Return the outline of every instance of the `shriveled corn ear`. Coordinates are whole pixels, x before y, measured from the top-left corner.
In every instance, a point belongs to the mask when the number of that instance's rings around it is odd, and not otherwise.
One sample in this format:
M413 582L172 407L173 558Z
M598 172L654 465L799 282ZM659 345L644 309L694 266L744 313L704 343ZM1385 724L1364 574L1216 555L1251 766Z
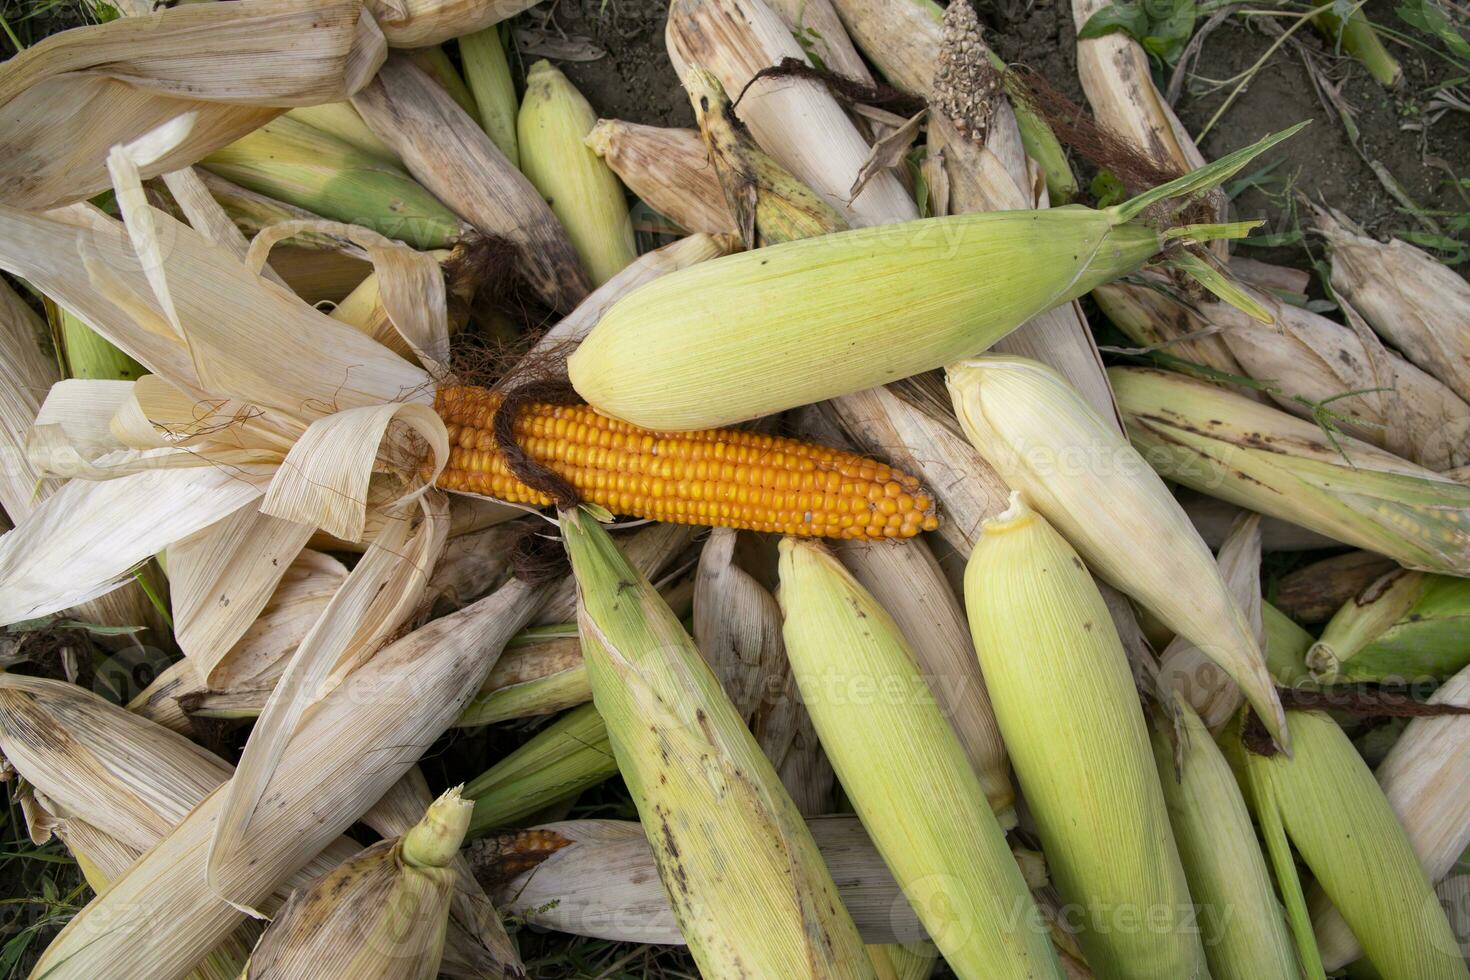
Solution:
M1369 322L1373 329L1411 361L1454 389L1463 398L1470 401L1470 339L1465 336L1462 325L1470 319L1470 286L1460 275L1422 250L1396 238L1383 243L1369 237L1338 212L1317 210L1315 227L1326 238L1331 255L1331 287Z
M375 133L396 150L410 173L458 214L483 233L505 237L518 245L517 267L537 294L555 310L568 313L592 288L566 232L535 187L441 88L408 59L393 55L352 103Z
M1307 663L1320 679L1335 682L1389 682L1408 683L1443 679L1470 664L1470 580L1401 569L1388 572L1348 599L1329 621L1308 654Z
M1231 769L1204 722L1184 700L1176 696L1170 706L1173 718L1155 717L1151 733L1155 761L1200 929L1210 974L1216 980L1294 980L1298 976L1294 946L1248 811Z
M1236 682L1274 735L1282 731L1282 711L1250 622L1227 586L1215 560L1163 482L1122 436L1055 373L1033 360L989 354L950 366L946 376L962 428L983 457L1078 549L1095 573L1142 604L1174 631L1194 644Z
M548 824L475 842L467 851L473 868L503 909L528 924L569 933L617 941L678 945L685 944L667 894L656 873L655 854L638 822L607 820L577 820ZM807 825L839 885L840 896L867 943L913 942L924 937L923 929L857 817L836 815L812 818Z
M480 691L467 705L456 723L456 727L474 727L512 719L553 713L591 701L591 690L575 626L542 638L532 631L523 643L512 643L490 673Z
M754 432L727 430L681 433L645 432L586 407L532 403L519 410L515 426L526 453L563 476L587 499L614 512L683 524L709 524L789 534L857 538L907 537L939 526L932 498L909 476L855 455ZM451 386L438 389L435 408L448 426L451 450L448 464L437 480L438 487L540 506L552 503L549 497L517 481L497 450L490 424L500 396L485 389Z
M896 547L874 542L848 542L835 546L836 555L851 575L893 619L913 655L920 674L961 743L994 811L1007 829L1014 821L1014 795L1002 737L987 695L962 607L927 543L920 537Z
M592 704L584 704L569 711L537 733L521 747L465 785L464 794L475 806L468 832L473 838L500 827L511 826L557 802L573 799L583 791L604 782L619 771L608 741L607 728Z
M735 111L718 79L710 72L697 65L690 66L683 79L711 163L718 176L728 208L747 247L781 243L848 229L847 221L830 205L762 150L736 120Z
M913 222L901 227L859 229L721 258L652 282L614 305L567 362L577 392L605 413L650 428L678 430L733 423L851 392L939 367L984 348L1039 313L1144 265L1180 230L1159 229L1141 215L1146 209L1214 185L1292 131L1286 131L1105 212L1079 208L960 215Z
M1207 975L1199 936L1184 918L1191 902L1130 668L1102 598L1072 546L1016 493L1007 512L985 523L965 573L966 608L989 694L1025 799L1038 830L1049 871L1090 965L1102 976L1166 978ZM1114 917L1126 908L1151 923L1148 931L1126 929Z
M930 694L907 643L894 621L822 545L786 537L781 543L780 592L787 649L804 702L846 794L933 941L960 977L1061 977L1061 971L1044 930L1031 928L1035 916L1028 890L962 745Z
M493 26L459 37L458 44L465 78L477 106L477 118L482 128L513 166L520 167L516 126L518 100L499 26Z
M369 128L349 102L343 101L312 106L297 107L286 113L287 117L306 124L351 145L362 152L375 156L401 169L402 165L396 153Z
M1273 594L1273 604L1284 613L1300 623L1313 624L1326 622L1347 602L1383 575L1399 567L1392 559L1367 551L1355 550L1316 561L1289 572L1277 582Z
M296 892L263 935L250 958L247 980L274 980L305 976L362 980L429 980L439 974L450 907L456 886L455 872L450 866L465 835L472 806L455 787L434 802L417 825L398 838L380 841L315 880L309 888Z
M1113 368L1109 373L1132 442L1162 476L1231 503L1287 520L1341 542L1386 555L1409 567L1460 575L1470 574L1470 487L1346 436L1327 432L1309 422L1180 374L1141 368Z
M461 705L479 686L505 642L524 625L538 604L538 594L521 582L512 582L481 602L432 623L387 646L315 703L295 733L267 787L265 799L243 836L243 858L221 867L220 887L244 901L256 903L367 811L414 762L419 751L451 725ZM185 820L70 922L47 950L38 968L52 978L92 978L109 973L169 978L183 976L194 962L243 920L242 912L211 894L205 881L205 864L215 822L221 817L223 794L214 793L189 812ZM128 916L140 916L151 925L141 934L120 931L116 924ZM379 764L362 766L365 757Z
M202 167L246 188L331 219L364 226L418 248L443 248L463 233L464 225L448 208L398 166L295 119L283 116L203 158Z
M772 768L690 638L647 581L621 555L606 532L583 511L562 514L562 532L579 586L578 622L597 709L605 720L618 766L637 807L679 926L701 971L708 975L872 977L872 971L856 929L810 834ZM742 873L732 877L727 869L738 864Z
M1376 771L1376 778L1406 834L1430 882L1440 885L1441 904L1445 904L1443 887L1470 844L1470 790L1462 776L1470 765L1470 719L1460 714L1412 719ZM1312 905L1317 938L1325 964L1330 970L1359 958L1362 952L1346 923L1321 895L1314 895ZM1470 706L1470 667L1446 681L1429 699L1430 703ZM1445 906L1458 939L1464 943L1463 919L1456 924L1453 903Z
M531 65L517 119L520 166L563 225L594 287L600 286L635 259L637 254L623 187L606 163L583 142L598 120L589 103L564 74L545 59Z
M1243 744L1238 731L1226 732L1224 749L1259 826L1296 941L1303 970L1307 976L1322 976L1324 962L1313 934L1292 853L1293 848L1361 942L1373 967L1384 977L1428 979L1470 977L1444 913L1402 827L1370 771L1341 729L1323 712L1289 711L1294 756L1258 754Z
M600 119L587 135L586 143L642 201L688 231L730 235L737 231L737 225L724 199L722 187L710 164L706 148L698 130L658 127L612 119Z

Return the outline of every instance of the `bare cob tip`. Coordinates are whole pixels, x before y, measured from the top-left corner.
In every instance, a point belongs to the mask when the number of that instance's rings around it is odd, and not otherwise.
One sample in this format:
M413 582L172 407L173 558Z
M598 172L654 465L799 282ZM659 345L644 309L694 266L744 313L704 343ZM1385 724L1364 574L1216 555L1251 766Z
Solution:
M473 801L462 798L462 785L451 788L432 803L421 820L401 837L401 855L405 864L414 867L445 867L453 860L468 830L474 807Z

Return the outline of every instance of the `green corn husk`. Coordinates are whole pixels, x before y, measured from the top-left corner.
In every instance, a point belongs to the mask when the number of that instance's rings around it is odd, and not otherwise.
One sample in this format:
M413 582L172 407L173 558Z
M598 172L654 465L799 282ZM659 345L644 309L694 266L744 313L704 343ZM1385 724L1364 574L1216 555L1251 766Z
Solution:
M1313 15L1312 22L1329 40L1338 44L1361 63L1382 86L1396 88L1402 80L1403 70L1400 64L1387 50L1372 23L1360 7L1354 7L1345 22L1331 7Z
M1204 382L1170 372L1141 368L1112 368L1108 373L1131 440L1163 477L1232 503L1292 522L1342 542L1390 556L1407 567L1470 576L1470 487L1346 436L1328 434L1313 424Z
M553 628L559 634L541 638L530 634L524 642L510 644L476 697L466 706L455 727L474 727L519 718L549 714L591 701L591 688L574 626Z
M687 633L650 585L620 553L607 533L584 511L561 514L562 533L579 587L578 621L596 705L604 719L619 768L636 805L681 930L702 973L707 976L872 978L874 973L856 929L807 828L772 767Z
M1298 947L1298 954L1307 977L1325 976L1292 854L1292 846L1364 948L1370 963L1386 980L1462 980L1470 975L1443 911L1402 827L1368 767L1338 725L1322 712L1292 711L1287 714L1295 749L1292 757L1258 755L1242 743L1238 724L1225 733L1223 747L1260 827Z
M1262 617L1266 640L1265 654L1268 669L1278 686L1287 688L1316 685L1306 664L1306 655L1314 640L1312 635L1270 603L1262 601Z
M570 377L578 392L601 411L654 430L688 430L732 424L924 372L984 348L1036 315L1142 266L1157 254L1168 237L1197 234L1169 228L1165 204L1217 184L1292 131L1286 131L1104 212L1080 207L957 215L843 232L715 259L651 282L615 303L568 361ZM1216 226L1196 232L1201 237L1242 234L1243 227Z
M1401 569L1383 575L1343 605L1331 619L1307 655L1307 662L1317 679L1337 683L1362 682L1390 682L1411 683L1428 679L1443 680L1470 664L1470 580Z
M512 825L558 802L567 800L615 775L618 769L608 742L607 728L593 705L586 704L567 712L504 759L464 786L464 797L474 802L474 813L469 823L468 836L475 837L493 829Z
M848 223L835 209L757 146L750 134L736 124L734 110L719 80L712 73L693 65L683 79L703 139L725 195L726 202L747 247L788 242L848 229Z
M623 187L604 161L583 142L598 120L587 100L559 70L543 59L532 65L528 73L526 91L516 120L521 169L548 203L563 226L594 286L600 286L638 257Z
M445 248L461 234L462 224L456 216L402 169L297 120L284 116L204 158L200 165L244 187L334 220L363 225L419 249Z
M1296 955L1249 813L1230 768L1205 724L1182 697L1175 697L1177 743L1165 720L1156 718L1151 735L1156 765L1197 917L1211 977L1215 980L1297 980Z
M459 38L459 49L465 77L478 110L477 118L482 128L511 164L519 168L519 154L516 130L518 110L518 101L505 49L497 25Z
M142 365L98 334L75 316L48 302L46 306L51 322L60 369L66 378L97 380L135 380L148 372Z
M445 90L462 109L472 118L479 119L479 110L475 98L441 46L436 45L407 51L407 56L422 70Z
M368 154L381 159L402 170L402 163L396 152L379 138L367 125L349 101L306 107L293 108L284 115L289 118L296 120L328 134Z
M450 906L456 890L456 874L451 865L465 834L471 807L455 787L436 800L417 824L400 837L378 842L314 881L310 887L297 893L273 921L252 953L245 980L284 980L309 976L318 980L430 980L437 975L444 950Z
M1088 964L1103 977L1176 979L1208 976L1198 936L1185 919L1190 899L1128 661L1102 597L1074 549L1014 492L1009 510L985 523L965 573L966 606L986 685L1027 805L1037 827L1053 882L1067 906ZM1130 928L1123 914L1149 926Z
M947 382L962 429L983 458L1078 549L1096 575L1136 599L1175 632L1191 642L1236 682L1274 735L1282 731L1283 713L1249 620L1228 587L1213 556L1166 486L1109 420L1104 419L1056 373L1036 361L1005 355L986 355L949 366Z
M966 753L930 694L905 639L891 618L823 545L787 537L780 544L780 599L788 655L805 704L847 796L929 934L955 972L963 978L1062 976L1045 929L1032 927L1039 920L1023 878Z

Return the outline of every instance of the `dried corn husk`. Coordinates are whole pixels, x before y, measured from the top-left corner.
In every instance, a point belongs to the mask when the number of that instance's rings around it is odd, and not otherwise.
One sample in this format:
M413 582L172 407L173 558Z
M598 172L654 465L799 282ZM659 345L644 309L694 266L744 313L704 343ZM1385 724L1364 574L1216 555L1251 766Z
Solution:
M1177 487L1176 497L1205 542L1213 549L1220 547L1226 539L1243 509L1223 500L1183 487ZM1332 538L1287 521L1266 515L1261 524L1263 552L1302 551L1338 547Z
M458 44L466 82L473 94L481 127L513 166L520 167L516 125L518 101L499 27L495 26L461 36Z
M1250 622L1228 588L1207 548L1163 483L1117 432L1053 372L1032 360L992 354L951 366L946 373L958 416L972 443L1003 477L1066 534L1100 577L1132 596L1208 656L1236 682L1273 734L1281 732L1282 712ZM1139 551L1138 542L1150 542L1147 554Z
M1370 552L1358 550L1332 556L1298 568L1281 577L1274 590L1273 603L1278 609L1298 622L1309 624L1324 623L1345 603L1382 576L1398 566L1390 559Z
M1068 916L1091 966L1105 976L1186 977L1207 975L1198 935L1181 920L1190 901L1128 663L1106 607L1075 550L1016 494L1008 511L986 524L965 572L966 608L990 697L1026 802L1036 823L1052 880L1074 913ZM1150 924L1148 930L1130 930L1113 918L1121 908L1137 909Z
M427 591L434 599L435 611L440 613L460 608L481 597L500 584L511 570L511 549L526 529L523 525L507 522L456 536L452 534L429 580Z
M702 972L720 976L739 969L763 976L872 977L871 965L806 827L771 767L694 645L648 583L619 553L607 534L586 514L564 513L561 527L579 584L578 622L597 709L603 715L620 771L644 820L679 925ZM737 880L724 871L736 861L743 871Z
M386 648L321 699L296 732L265 794L266 804L249 827L241 851L250 855L221 867L221 884L231 893L256 902L372 805L412 764L419 752L452 723L461 703L479 685L506 640L525 623L539 601L535 591L515 581L479 603L428 625ZM243 913L209 894L204 879L206 852L223 797L216 792L193 810L182 824L72 920L47 951L39 968L53 977L95 977L102 971L137 972L160 978L183 976L193 962L239 922ZM148 921L143 941L116 929L119 921Z
M986 691L962 609L927 544L918 537L901 543L846 541L836 544L836 554L853 577L894 620L905 640L930 691L961 742L992 807L1005 827L1014 822L1014 799L1003 742Z
M517 120L520 166L563 225L594 287L604 284L638 256L622 186L604 161L583 143L598 119L587 101L565 75L544 59L531 66Z
M452 864L468 824L471 806L454 788L437 799L415 826L402 836L374 844L315 880L310 887L296 893L270 925L251 955L247 978L258 980L304 976L370 980L430 980L439 973L450 906L456 890L456 876Z
M1257 755L1242 744L1238 734L1227 733L1224 748L1261 829L1298 946L1304 974L1322 976L1323 961L1314 940L1291 851L1292 846L1328 896L1335 903L1366 950L1369 961L1384 977L1463 978L1470 975L1442 910L1403 829L1371 773L1341 729L1325 713L1293 711L1288 714L1295 751L1293 757Z
M1408 359L1455 390L1463 398L1470 401L1470 348L1462 328L1470 314L1470 288L1461 276L1420 249L1395 238L1384 244L1371 238L1336 211L1316 211L1316 227L1326 238L1331 252L1333 289L1348 302L1390 343Z
M540 636L534 630L510 645L475 697L467 706L456 723L456 727L473 727L513 719L554 713L591 701L591 689L575 628L554 628L556 635Z
M1470 488L1344 435L1329 439L1318 426L1181 375L1149 369L1115 368L1109 374L1131 438L1156 470L1168 478L1233 503L1288 520L1338 540L1392 557L1408 567L1470 575Z
M1470 579L1397 569L1384 574L1347 600L1331 619L1307 655L1307 662L1317 679L1338 683L1414 683L1447 678L1470 663Z
M667 894L658 878L653 850L639 823L609 820L578 820L549 824L477 842L468 850L473 867L505 910L530 925L616 941L678 945L685 943ZM842 904L850 910L865 940L870 943L911 942L923 938L923 930L856 816L822 816L809 820L810 832L838 881Z
M1198 918L1211 977L1217 980L1297 980L1296 954L1239 786L1206 725L1183 698L1176 695L1171 704L1176 720L1172 729L1156 717L1151 733L1154 755L1171 823Z
M146 177L176 170L267 122L285 107L339 101L359 89L381 65L385 54L381 32L359 2L253 0L236 6L188 5L58 33L7 61L0 75L0 160L4 160L0 202L27 209L48 209L84 199L109 186L104 162L111 147L137 139L169 119L192 113L188 135L145 168ZM64 132L53 124L59 118L69 120Z
M518 267L538 294L555 310L570 311L591 288L564 230L534 187L447 94L409 60L397 55L390 57L373 81L353 97L353 104L374 132L398 152L411 174L480 231L506 237L521 247Z
M934 942L961 978L1062 976L1045 933L1029 927L1029 898L1026 883L1010 854L1000 823L983 815L989 810L983 789L960 742L935 702L897 625L823 545L787 537L781 543L781 606L785 617L784 636L803 699L847 795Z
M366 5L380 25L389 45L404 48L421 48L489 27L512 17L533 5L530 0L409 0L370 0Z
M1163 351L1168 354L1231 376L1244 377L1248 374L1219 332L1204 326L1191 316L1187 308L1154 289L1111 282L1098 287L1091 294L1105 315L1138 346ZM1245 389L1243 394L1264 401L1265 395ZM1145 281L1162 286L1162 280L1151 278Z
M618 546L622 554L641 575L652 580L657 580L692 542L696 530L688 526L671 524L651 524L628 536L619 536ZM577 588L574 581L568 580L553 588L540 609L535 621L536 625L563 624L577 619Z
M814 62L818 60L829 70L841 76L871 85L873 78L843 26L831 0L775 0L770 5L783 19Z
M737 226L725 202L720 184L699 133L695 130L652 126L612 119L600 119L588 134L586 143L638 197L655 210L689 231L713 234L735 234Z

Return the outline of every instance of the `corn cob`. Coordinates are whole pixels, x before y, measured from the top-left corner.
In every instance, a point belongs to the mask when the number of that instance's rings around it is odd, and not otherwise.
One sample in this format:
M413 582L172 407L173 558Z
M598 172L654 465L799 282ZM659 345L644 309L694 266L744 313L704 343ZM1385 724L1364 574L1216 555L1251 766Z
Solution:
M1470 663L1470 580L1398 569L1372 582L1337 611L1307 655L1307 663L1319 679L1335 682L1389 682L1412 683L1428 679L1442 680Z
M1181 919L1190 901L1129 665L1105 604L1074 549L1015 493L1010 510L986 523L965 573L966 608L985 680L1022 792L1037 826L1053 882L1070 908L1088 963L1104 977L1187 978L1207 975L1198 937ZM1148 930L1131 930L1118 915L1144 915Z
M1443 911L1403 829L1372 774L1343 731L1324 712L1289 711L1294 757L1258 755L1245 746L1235 729L1225 732L1223 747L1259 825L1296 940L1303 971L1308 977L1324 975L1320 950L1314 939L1292 853L1292 845L1366 950L1368 961L1388 980L1462 980L1470 975Z
M517 134L521 168L564 226L594 286L600 286L638 257L623 188L606 163L583 142L598 120L588 101L559 70L543 59L530 67L526 90L517 118Z
M456 890L456 872L450 867L466 831L471 806L453 788L429 806L421 821L401 836L368 847L298 891L271 924L252 953L244 980L281 980L305 976L328 980L429 980L438 974L445 944L450 905Z
M1193 233L1158 228L1141 213L1224 180L1289 130L1105 212L1079 208L968 214L837 233L717 259L652 282L614 304L567 363L576 390L598 409L629 422L662 430L694 429L746 420L920 373L981 350L1032 317L1144 265L1164 246L1165 239ZM1241 229L1217 228L1201 234L1238 234Z
M585 407L530 404L518 415L515 427L525 449L534 458L551 466L591 501L616 512L684 524L716 524L757 531L850 538L906 537L938 527L932 498L908 476L858 456L753 432L716 430L678 434L646 433ZM436 408L450 430L451 456L437 483L441 488L543 506L551 499L517 481L496 452L490 424L499 396L478 387L443 387L436 396Z
M331 219L362 225L421 249L445 247L460 234L463 225L453 213L402 169L295 119L281 117L203 159L201 166L242 186Z
M1281 730L1282 713L1251 626L1223 580L1216 562L1162 481L1121 435L1056 374L1034 360L991 354L952 365L946 373L958 417L970 441L1011 486L1025 493L1036 508L1063 532L1101 578L1132 596L1221 667L1241 688L1273 734Z
M804 701L845 791L881 854L949 964L961 978L1058 977L1062 974L1044 931L1033 929L1028 890L963 747L929 694L908 646L893 620L822 545L785 538L781 542L780 595L787 649ZM922 807L906 808L906 801L925 800Z
M1278 581L1273 594L1273 603L1284 613L1299 622L1308 624L1325 623L1345 603L1383 575L1398 567L1394 560L1367 551L1357 550L1323 559L1293 570Z
M688 231L730 235L738 230L724 198L720 183L710 165L706 148L698 132L694 130L651 126L611 119L600 119L584 141L643 202Z
M697 964L706 976L871 978L873 974L856 929L804 823L771 766L688 635L651 586L620 554L608 534L583 511L561 514L562 533L579 587L578 622L597 709L604 717L617 764L640 815L679 924Z
M1150 369L1115 368L1108 371L1131 439L1161 476L1238 505L1293 522L1337 540L1391 557L1408 567L1462 575L1470 574L1470 487L1344 435L1330 435L1313 424L1184 375Z
M518 101L499 27L495 26L460 37L458 43L466 81L473 95L481 127L513 166L519 167L519 155L516 128Z

